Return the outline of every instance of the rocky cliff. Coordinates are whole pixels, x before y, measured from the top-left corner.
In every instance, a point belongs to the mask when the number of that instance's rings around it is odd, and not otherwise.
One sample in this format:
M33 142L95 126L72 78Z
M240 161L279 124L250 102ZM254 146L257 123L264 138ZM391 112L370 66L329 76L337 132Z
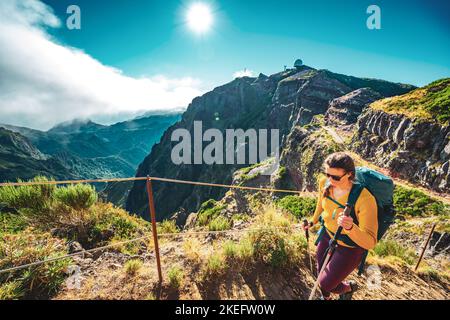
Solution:
M448 120L445 115L450 113L450 79L443 79L427 86L398 97L376 101L359 117L357 124L357 130L353 138L353 144L354 150L371 162L390 170L393 176L397 176L440 192L450 192L450 128Z
M344 126L356 123L358 117L367 105L383 97L380 94L372 89L368 88L362 88L351 92L341 97L332 100L325 115L325 121L327 125L338 126Z

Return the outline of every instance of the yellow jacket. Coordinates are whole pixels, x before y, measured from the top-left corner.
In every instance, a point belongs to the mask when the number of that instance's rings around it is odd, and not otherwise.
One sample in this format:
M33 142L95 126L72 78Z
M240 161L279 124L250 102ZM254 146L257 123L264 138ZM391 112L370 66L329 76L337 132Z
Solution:
M349 236L350 239L364 249L371 249L376 245L377 241L378 224L377 215L377 207L376 200L370 192L365 188L364 188L355 204L355 212L358 219L358 226L354 223L353 228L349 231L343 229L342 234ZM323 191L327 178L323 177L319 179L319 194L316 209L313 218L313 223L316 224L321 216L327 229L334 233L336 232L338 228L337 221L339 214L343 209L329 199L323 197ZM331 187L329 196L345 206L348 199L349 193L337 198L334 197L333 192ZM338 241L340 245L348 247L344 242Z

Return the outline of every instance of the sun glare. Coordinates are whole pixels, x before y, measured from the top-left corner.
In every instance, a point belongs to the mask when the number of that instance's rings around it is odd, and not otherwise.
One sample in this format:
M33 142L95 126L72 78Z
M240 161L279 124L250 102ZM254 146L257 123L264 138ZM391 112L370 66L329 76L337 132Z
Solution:
M203 3L195 3L188 9L187 16L187 24L191 30L197 33L204 33L208 31L211 27L213 21L213 17L209 6Z

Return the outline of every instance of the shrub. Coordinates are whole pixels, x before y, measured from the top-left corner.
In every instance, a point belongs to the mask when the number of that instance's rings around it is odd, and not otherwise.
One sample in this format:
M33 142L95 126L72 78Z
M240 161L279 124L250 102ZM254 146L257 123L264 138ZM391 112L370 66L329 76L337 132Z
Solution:
M104 244L110 241L117 242L143 236L149 233L151 229L149 223L139 218L130 215L125 211L115 207L109 203L96 203L89 211L89 215L85 219L89 225L87 243L88 246L99 244ZM140 242L134 242L126 245L126 251L130 253L136 251L136 247L140 245Z
M249 240L253 247L253 254L255 258L274 267L285 267L298 262L301 255L306 247L306 241L303 236L292 232L291 225L292 221L281 213L272 208L268 208L264 214L258 219L255 229L249 233Z
M450 206L446 205L442 202L431 197L420 191L416 189L411 188L407 188L397 185L394 190L394 207L397 213L397 214L409 216L429 216L434 215L449 214Z
M251 236L251 240L254 246L254 253L256 258L275 267L279 267L287 263L288 259L285 246L285 240L280 232L276 230L272 229L264 229L262 230L254 231Z
M372 252L378 256L385 258L388 257L395 257L399 258L407 264L411 265L416 261L416 256L414 252L410 249L405 248L395 241L391 240L381 240L375 247Z
M314 211L316 206L316 198L294 196L290 195L278 200L277 205L282 208L286 210L297 218L300 219L307 216L311 215Z
M23 215L18 214L2 213L0 211L0 235L1 237L3 233L12 233L14 234L24 230L27 226L28 225L27 221Z
M172 266L168 271L169 284L174 288L177 289L181 286L182 281L183 277L183 273L181 268L179 266L175 265L176 266Z
M70 185L66 187L61 187L54 190L54 198L60 202L76 210L85 210L90 208L93 204L97 202L98 197L96 192L94 188L90 185L84 184L77 184L75 185Z
M10 186L0 187L0 202L11 208L18 210L25 209L42 210L49 207L53 193L55 189L55 185L29 185L25 186L17 186L19 187ZM29 182L47 182L49 181L46 177L37 176ZM20 179L18 182L22 182Z

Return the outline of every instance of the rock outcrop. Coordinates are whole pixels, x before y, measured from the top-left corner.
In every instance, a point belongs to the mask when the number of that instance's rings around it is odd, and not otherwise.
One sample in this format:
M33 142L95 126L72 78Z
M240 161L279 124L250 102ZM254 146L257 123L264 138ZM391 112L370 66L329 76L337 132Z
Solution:
M423 121L419 119L410 118L405 115L394 114L368 108L359 118L357 125L357 131L353 138L353 146L355 151L365 158L382 167L389 169L392 175L400 177L440 192L450 192L450 126L431 121Z
M371 103L383 97L380 94L372 89L368 88L362 88L351 92L341 97L332 100L326 113L324 118L327 125L342 126L350 125L356 123L357 119L365 107L366 107Z
M327 131L319 127L308 129L298 126L292 130L288 137L287 142L280 159L280 166L284 172L276 182L275 186L280 188L297 190L302 191L317 191L317 179L319 174L322 170L322 163L329 154L340 151L343 151L341 146L336 143Z

